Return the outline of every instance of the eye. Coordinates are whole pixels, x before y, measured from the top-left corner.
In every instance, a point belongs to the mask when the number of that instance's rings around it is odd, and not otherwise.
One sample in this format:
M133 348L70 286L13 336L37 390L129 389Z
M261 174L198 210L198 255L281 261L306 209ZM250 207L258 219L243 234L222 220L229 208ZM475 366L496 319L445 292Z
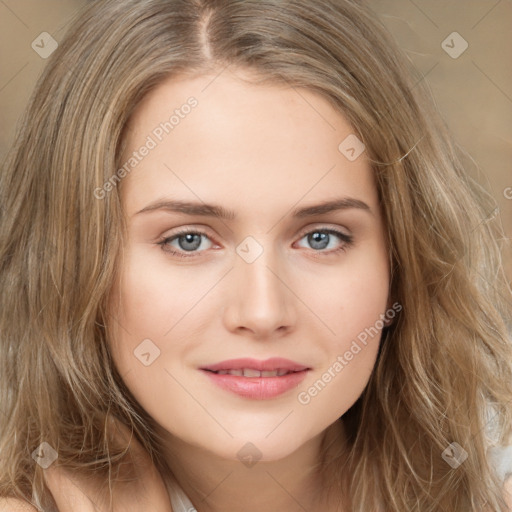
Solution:
M340 251L344 251L353 244L353 236L331 228L326 228L324 229L317 229L307 232L302 236L301 240L306 239L307 243L313 248L315 252L326 253L326 255L331 255ZM343 243L337 247L332 247L332 241L336 245L334 238L338 238ZM323 250L331 246L327 252Z
M167 237L158 242L164 251L174 256L183 257L183 258L195 256L202 244L202 237L208 238L207 234L201 231L195 230L182 230L170 237ZM177 242L178 248L176 245L172 245L173 242ZM174 250L176 248L179 250Z
M163 251L175 256L182 258L193 257L202 252L198 249L209 249L203 246L203 237L210 240L209 236L205 232L198 230L187 230L186 229L178 232L157 242L157 244L161 246ZM312 230L303 234L300 240L306 239L315 252L326 256L343 251L353 244L353 237L340 231L330 228ZM338 247L325 251L333 240L333 236L343 242Z

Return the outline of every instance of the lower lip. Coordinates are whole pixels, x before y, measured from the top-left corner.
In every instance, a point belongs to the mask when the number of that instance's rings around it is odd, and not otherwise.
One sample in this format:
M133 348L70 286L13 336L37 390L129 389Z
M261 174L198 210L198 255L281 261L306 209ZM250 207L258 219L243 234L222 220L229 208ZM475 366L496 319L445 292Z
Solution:
M261 400L270 399L278 396L298 386L305 379L308 370L290 373L279 377L250 377L236 376L227 374L221 375L210 371L202 370L213 382L221 388L246 398Z

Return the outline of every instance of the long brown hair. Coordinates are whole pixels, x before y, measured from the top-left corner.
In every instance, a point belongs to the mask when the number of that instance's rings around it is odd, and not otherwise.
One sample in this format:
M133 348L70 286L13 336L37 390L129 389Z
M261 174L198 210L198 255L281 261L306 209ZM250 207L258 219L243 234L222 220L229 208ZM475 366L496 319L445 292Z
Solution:
M506 511L500 483L485 454L490 443L509 444L512 421L512 349L510 339L510 292L501 264L493 200L464 171L457 148L436 110L426 85L372 12L355 0L111 0L94 2L78 15L40 77L1 173L0 278L0 496L21 496L43 508L53 504L31 452L45 441L58 452L60 464L79 472L94 471L114 479L126 451L106 435L106 418L112 415L132 430L163 473L168 470L154 424L125 387L112 362L107 343L112 318L107 307L125 230L119 192L124 182L111 182L107 193L98 194L121 166L120 156L128 119L142 98L163 80L181 73L221 72L227 65L252 70L260 83L280 83L317 92L349 120L372 162L391 246L392 296L404 309L385 332L376 365L364 394L343 417L350 443L349 457L343 460L327 446L323 470L331 483L350 496L353 512L367 512L382 502L388 511ZM467 452L467 459L454 470L441 455L454 441ZM495 439L488 436L488 411L494 411ZM349 477L342 490L342 474Z

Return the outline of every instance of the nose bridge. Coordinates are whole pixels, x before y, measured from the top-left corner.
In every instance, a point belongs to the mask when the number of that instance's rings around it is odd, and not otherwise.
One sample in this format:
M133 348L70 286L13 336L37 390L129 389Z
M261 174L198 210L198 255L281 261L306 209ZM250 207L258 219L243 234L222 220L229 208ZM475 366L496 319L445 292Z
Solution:
M237 254L232 275L234 290L228 305L228 321L232 327L243 327L267 336L272 331L292 324L294 320L294 314L293 295L285 284L284 266L280 263L278 255L272 246L270 240L257 240L252 237L248 237L238 245L236 250Z
M270 240L262 241L258 241L251 237L249 237L237 247L238 260L236 264L236 274L241 283L243 290L245 282L245 289L243 295L256 306L262 310L282 304L284 299L282 296L284 294L283 285L276 275L279 271L280 266L277 260L277 256L274 249L271 245Z

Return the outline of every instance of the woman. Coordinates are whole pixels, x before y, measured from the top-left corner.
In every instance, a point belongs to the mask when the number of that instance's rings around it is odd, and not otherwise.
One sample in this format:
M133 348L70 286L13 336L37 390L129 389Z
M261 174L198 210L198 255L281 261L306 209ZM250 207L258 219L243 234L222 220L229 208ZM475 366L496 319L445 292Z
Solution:
M511 443L512 353L509 318L510 291L504 284L490 199L464 173L450 138L420 81L370 10L353 1L243 1L127 0L94 3L78 17L42 75L2 174L2 297L0 493L8 510L30 504L43 510L190 510L467 511L507 510L504 476L495 460Z

